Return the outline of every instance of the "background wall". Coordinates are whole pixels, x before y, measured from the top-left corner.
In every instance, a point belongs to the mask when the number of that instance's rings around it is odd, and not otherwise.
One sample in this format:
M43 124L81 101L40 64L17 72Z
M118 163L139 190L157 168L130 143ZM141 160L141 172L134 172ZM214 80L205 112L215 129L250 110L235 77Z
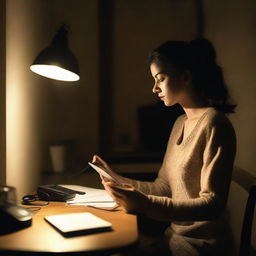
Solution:
M42 29L42 22L46 21L39 11L42 5L32 1L18 1L12 0L6 2L6 97L7 107L6 105L7 127L7 184L16 187L21 194L25 193L24 189L31 189L32 182L37 182L38 171L40 170L41 158L40 141L42 137L40 133L41 115L39 107L43 102L40 98L43 84L34 80L29 71L29 65L36 50L36 44L42 39L37 31Z
M223 66L227 84L231 90L231 94L238 105L236 114L230 116L234 124L237 135L238 150L236 160L236 165L244 170L248 171L256 176L256 166L254 161L256 153L256 131L256 103L255 99L256 93L256 75L255 71L256 65L256 1L252 0L228 0L224 1L218 0L215 1L204 1L205 29L205 36L212 40L216 48L218 55L219 63Z
M0 185L5 185L6 181L6 171L5 173L6 167L6 99L5 94L6 96L5 77L6 77L5 70L5 56L6 52L5 45L5 2L4 0L0 0L0 68L0 121L1 119L0 126L0 146L1 144L0 151Z
M97 13L97 1L75 1L21 0L7 0L6 5L6 68L7 132L7 184L17 187L19 197L36 189L39 181L40 172L51 169L48 146L57 141L63 141L71 143L76 148L77 164L83 158L85 163L93 152L97 151L97 25L97 16L90 13ZM57 29L64 21L70 26L70 47L79 58L81 73L81 81L74 83L68 83L58 82L38 76L28 69L38 53L49 44Z

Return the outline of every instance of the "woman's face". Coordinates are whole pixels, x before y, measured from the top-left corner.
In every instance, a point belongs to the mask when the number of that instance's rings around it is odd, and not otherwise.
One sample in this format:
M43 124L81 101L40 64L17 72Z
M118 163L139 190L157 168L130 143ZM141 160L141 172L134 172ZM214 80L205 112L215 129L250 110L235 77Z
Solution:
M152 91L157 94L159 98L163 101L166 106L171 106L177 103L181 104L181 106L185 95L184 94L186 86L186 82L183 75L179 76L176 76L169 74L166 72L156 64L152 63L150 66L151 73L154 80L154 85Z

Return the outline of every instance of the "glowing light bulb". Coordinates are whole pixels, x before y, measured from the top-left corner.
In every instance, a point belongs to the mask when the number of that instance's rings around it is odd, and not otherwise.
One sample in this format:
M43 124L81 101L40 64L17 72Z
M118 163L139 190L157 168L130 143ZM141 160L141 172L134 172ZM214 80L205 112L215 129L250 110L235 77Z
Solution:
M36 64L30 66L31 71L32 71L40 75L44 76L48 78L54 79L62 81L77 81L81 78L75 73L70 71L63 68L59 67L55 65L48 65Z

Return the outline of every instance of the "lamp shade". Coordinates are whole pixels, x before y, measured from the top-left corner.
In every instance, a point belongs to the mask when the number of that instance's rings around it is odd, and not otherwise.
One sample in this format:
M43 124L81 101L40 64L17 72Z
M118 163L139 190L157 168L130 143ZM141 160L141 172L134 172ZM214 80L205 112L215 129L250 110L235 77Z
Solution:
M64 81L76 81L80 79L79 75L79 71L78 62L74 54L69 50L68 45L67 34L68 32L64 24L57 32L53 39L51 43L48 47L41 51L34 61L30 68L32 71L40 75L53 79Z

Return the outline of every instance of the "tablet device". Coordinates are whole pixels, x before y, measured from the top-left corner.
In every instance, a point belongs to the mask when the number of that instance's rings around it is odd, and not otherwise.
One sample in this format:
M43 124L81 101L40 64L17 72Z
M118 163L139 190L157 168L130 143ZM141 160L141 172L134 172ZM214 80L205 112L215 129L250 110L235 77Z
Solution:
M99 232L104 231L111 230L112 226L113 225L109 222L104 220L88 212L84 212L80 213L76 213L62 214L47 216L43 218L48 222L64 235L67 236L77 235L81 235L89 233Z

